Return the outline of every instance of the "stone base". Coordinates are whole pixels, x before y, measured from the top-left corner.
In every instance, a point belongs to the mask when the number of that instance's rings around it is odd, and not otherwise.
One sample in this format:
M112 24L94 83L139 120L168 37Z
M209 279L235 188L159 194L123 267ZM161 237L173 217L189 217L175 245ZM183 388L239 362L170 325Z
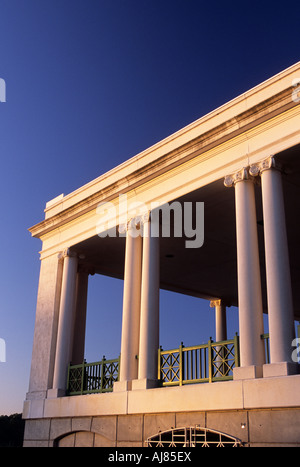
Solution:
M263 365L263 376L264 378L273 377L285 376L294 375L298 374L300 371L300 366L298 363L288 362L278 362L280 363L275 363L267 364Z
M245 380L249 379L262 378L263 374L263 370L261 366L251 365L253 366L241 367L237 367L233 369L233 379L236 380Z
M96 416L51 418L26 420L24 439L24 447L100 447L121 448L146 447L147 438L157 434L161 431L170 430L174 428L188 427L196 425L225 433L240 439L244 446L257 447L300 447L300 408L283 408L275 410L270 409L266 410L250 410L204 411L143 414L104 416Z
M122 391L99 394L80 395L76 396L30 400L25 401L23 417L26 421L24 440L25 446L76 446L143 447L148 437L175 427L188 427L198 425L216 430L238 438L254 446L300 446L300 375L259 378L248 378L258 373L256 368L242 368L244 380L226 381L211 383L193 384L174 387L162 387L146 390L125 390L128 386L132 387L132 382L120 382Z
M48 389L47 393L47 397L48 399L52 399L56 398L63 397L66 395L66 390L64 389L60 389L54 388L56 389Z
M154 380L145 378L146 379L137 379L129 381L119 381L115 382L113 388L113 392L121 392L135 390L144 390L148 389L157 388L158 386L158 380Z
M118 392L131 391L132 387L132 381L115 381L113 385L113 392Z
M158 387L158 380L154 380L145 378L146 379L137 379L132 381L132 390L142 390L154 388Z
M44 400L40 399L35 399L37 400L31 399L33 400L25 400L23 406L23 417L24 419L31 418L43 418L44 408Z

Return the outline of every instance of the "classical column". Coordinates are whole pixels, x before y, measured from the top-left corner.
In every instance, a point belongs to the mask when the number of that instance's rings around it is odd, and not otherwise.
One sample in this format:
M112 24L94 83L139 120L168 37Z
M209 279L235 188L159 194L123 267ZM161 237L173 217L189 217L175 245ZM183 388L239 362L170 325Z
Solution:
M87 304L88 282L89 270L86 268L80 266L80 268L77 274L76 289L75 321L74 328L74 335L73 342L72 355L71 360L72 364L78 364L82 363L84 358L85 340L86 318Z
M142 246L142 241L140 229L140 225L136 223L136 219L132 219L127 226L125 257L124 283L123 302L122 334L121 339L121 355L119 384L114 384L114 389L118 390L125 389L131 389L127 383L138 377L139 332L140 330L140 313L141 291Z
M38 292L33 346L29 388L26 399L39 399L47 397L47 391L53 386L53 375L55 360L57 333L63 268L63 260L60 254L56 253L41 260Z
M159 335L159 287L160 283L159 276L160 263L159 252L159 237L151 235L153 226L150 218L150 214L146 214L143 218L143 250L142 273L141 298L140 332L139 351L139 364L138 373L139 385L135 381L135 386L141 388L154 387L157 381L158 361Z
M240 356L241 368L235 368L234 375L235 378L250 378L262 376L262 366L264 363L264 348L261 336L263 333L263 314L261 284L257 229L254 183L251 177L249 177L247 168L242 170L233 175L226 177L224 183L228 187L235 185L236 226L237 248L238 278L239 329L240 339Z
M64 394L66 388L67 378L67 370L71 359L72 351L75 310L76 277L77 275L78 261L77 254L68 249L64 253L64 257L63 272L59 313L58 330L56 348L53 382L53 390L48 390L48 397L57 397Z
M274 157L270 157L265 160L251 166L249 171L253 175L261 174L261 182L263 209L263 214L265 249L268 310L270 342L270 357L271 365L264 366L264 376L268 376L293 373L297 367L292 361L292 341L295 337L292 292L287 238L284 203L281 172L276 166Z
M222 301L220 300L214 300L210 301L210 308L215 308L215 326L216 342L226 340L227 338L227 333L226 312L226 307Z

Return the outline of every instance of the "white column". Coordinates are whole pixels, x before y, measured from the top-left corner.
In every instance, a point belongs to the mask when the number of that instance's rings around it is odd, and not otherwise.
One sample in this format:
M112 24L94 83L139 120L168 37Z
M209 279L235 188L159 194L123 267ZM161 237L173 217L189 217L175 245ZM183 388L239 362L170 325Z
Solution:
M67 370L71 359L72 351L75 308L76 278L77 274L78 262L77 255L69 250L64 251L64 258L62 284L61 293L59 315L57 339L53 383L53 391L48 391L48 397L56 397L63 394L66 388L67 378Z
M210 302L210 307L215 308L215 335L216 342L226 340L227 338L226 307L222 302L221 300L213 300L211 301Z
M128 223L126 239L125 264L124 277L123 308L121 347L120 375L119 382L125 382L131 381L138 377L139 332L140 328L140 313L141 291L142 246L142 240L140 231L135 224L134 219Z
M143 229L143 255L142 272L141 305L140 337L139 346L139 362L138 379L145 382L145 388L155 385L157 380L158 362L159 334L159 287L160 283L159 276L160 263L159 252L159 238L151 235L152 225L148 214L144 216Z
M89 274L88 270L83 268L77 273L76 294L75 316L74 333L73 346L72 351L72 355L71 360L73 365L82 363L84 358L85 340L86 318L87 304L88 282L88 278Z
M47 391L52 388L55 359L57 335L60 299L61 291L63 268L63 260L60 254L55 254L41 260L39 284L37 301L35 325L33 346L31 367L28 399L47 397Z
M261 174L261 181L263 208L263 215L265 248L266 270L269 324L270 344L270 356L271 364L278 364L282 362L288 362L291 369L294 365L292 363L292 349L291 344L295 336L292 292L290 270L284 203L281 172L275 166L275 161L272 156L258 164L254 164L250 169L253 175ZM288 374L286 365L277 365L277 369L274 374L279 376L279 373ZM267 365L264 369L264 375L269 376L273 375L274 365L272 370L271 366Z
M240 357L241 367L247 367L246 371L239 368L235 369L235 373L234 377L239 378L257 377L262 376L262 366L264 363L264 346L261 337L263 333L263 314L261 284L257 230L254 184L253 180L249 178L247 169L243 169L234 175L225 178L225 186L235 186L236 225L237 247L238 279L239 326L240 342Z

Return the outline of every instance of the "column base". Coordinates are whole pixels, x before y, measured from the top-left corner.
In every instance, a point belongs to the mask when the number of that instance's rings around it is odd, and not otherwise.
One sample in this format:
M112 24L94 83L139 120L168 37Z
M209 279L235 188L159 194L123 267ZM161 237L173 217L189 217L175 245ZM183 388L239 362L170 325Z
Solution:
M300 366L298 363L290 362L278 362L280 363L275 363L267 364L263 365L263 376L264 378L273 377L286 376L298 374L300 371Z
M241 367L237 367L233 369L233 379L236 380L242 380L251 379L262 378L263 374L263 370L262 366L251 365L253 366Z
M114 382L113 387L113 392L118 392L131 391L132 387L132 382L131 380L128 380L124 381L118 381Z
M51 388L53 389L48 389L47 394L47 399L52 399L66 396L66 390L64 389Z
M132 390L144 390L158 387L158 380L157 380L145 378L143 379L137 379L132 381Z

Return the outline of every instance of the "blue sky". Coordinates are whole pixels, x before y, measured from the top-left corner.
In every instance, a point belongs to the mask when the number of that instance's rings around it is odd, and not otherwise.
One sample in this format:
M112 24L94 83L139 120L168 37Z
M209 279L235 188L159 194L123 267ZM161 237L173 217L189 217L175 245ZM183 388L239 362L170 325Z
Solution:
M228 2L206 2L195 0L0 0L0 78L4 79L7 87L6 102L0 102L1 218L0 244L2 248L0 275L0 337L6 341L7 362L0 364L0 415L21 412L28 386L39 270L40 240L32 239L27 229L42 220L45 203L61 193L69 193L146 148L238 95L300 60L299 39L300 4L295 2L289 7L281 2L260 1ZM118 356L120 345L122 281L93 276L89 284L87 335L87 356L89 360ZM182 340L188 346L206 341L214 332L213 314L207 302L163 292L161 296L161 344L165 348L177 346ZM230 335L236 330L236 309L230 312Z

